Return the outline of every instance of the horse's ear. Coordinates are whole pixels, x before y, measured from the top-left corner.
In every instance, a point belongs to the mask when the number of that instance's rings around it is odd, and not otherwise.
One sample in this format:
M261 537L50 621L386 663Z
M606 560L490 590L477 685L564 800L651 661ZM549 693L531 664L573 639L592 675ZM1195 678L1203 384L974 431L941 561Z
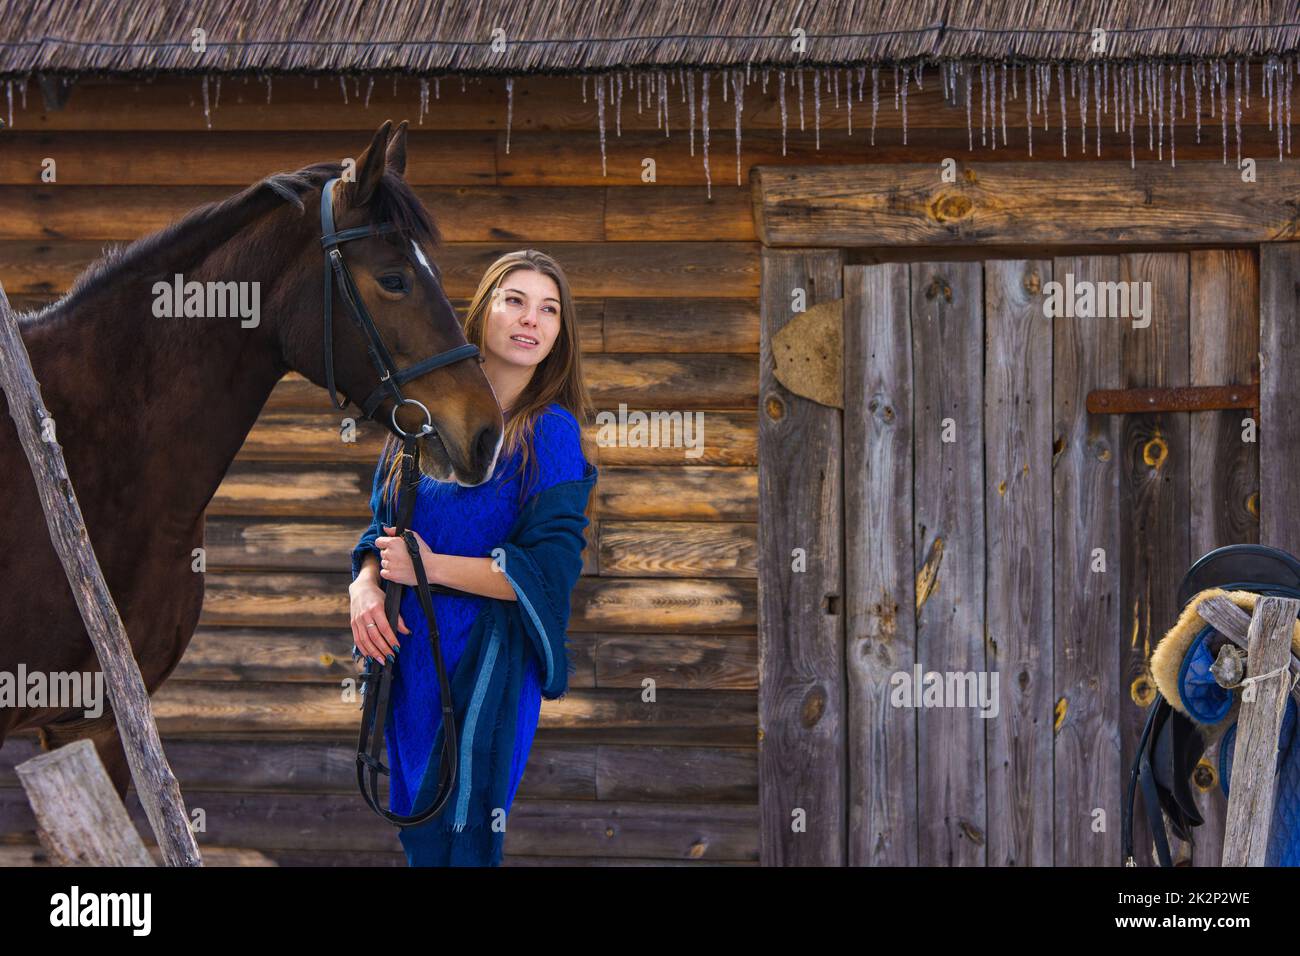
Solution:
M354 205L363 206L369 203L378 187L384 172L386 161L386 149L392 129L391 120L386 122L377 130L370 144L357 160L357 176Z
M407 142L408 122L404 119L395 129L388 143L386 156L387 166L400 177L404 177L407 157Z

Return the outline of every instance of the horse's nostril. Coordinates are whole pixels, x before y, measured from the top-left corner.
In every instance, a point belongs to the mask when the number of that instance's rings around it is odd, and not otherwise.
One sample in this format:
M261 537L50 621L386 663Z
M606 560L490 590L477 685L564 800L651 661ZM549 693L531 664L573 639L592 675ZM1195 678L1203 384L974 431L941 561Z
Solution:
M486 426L479 432L476 442L476 448L479 460L486 461L490 459L494 451L498 436L496 430L493 426Z

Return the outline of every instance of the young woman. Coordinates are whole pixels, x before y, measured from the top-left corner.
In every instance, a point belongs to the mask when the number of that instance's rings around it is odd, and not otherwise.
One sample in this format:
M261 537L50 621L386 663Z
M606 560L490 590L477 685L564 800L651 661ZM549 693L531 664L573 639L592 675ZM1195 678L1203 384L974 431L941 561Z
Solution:
M461 741L458 780L447 807L431 821L399 831L410 866L499 865L506 818L522 775L537 724L542 696L557 698L567 689L568 657L564 642L572 586L581 572L582 529L588 524L596 473L580 423L590 421L593 412L582 376L578 328L569 284L559 264L541 252L525 250L501 256L485 273L471 303L464 325L467 340L481 349L484 370L504 411L505 436L492 479L474 488L420 478L412 522L429 582L467 592L464 596L432 595ZM392 633L384 613L384 582L416 585L415 572L403 540L394 536L400 443L390 435L376 471L371 503L375 519L353 552L350 597L353 638L360 653L395 664L390 713L386 727L391 811L405 815L427 807L436 791L441 751L441 695L424 615L413 587L404 592L397 634Z

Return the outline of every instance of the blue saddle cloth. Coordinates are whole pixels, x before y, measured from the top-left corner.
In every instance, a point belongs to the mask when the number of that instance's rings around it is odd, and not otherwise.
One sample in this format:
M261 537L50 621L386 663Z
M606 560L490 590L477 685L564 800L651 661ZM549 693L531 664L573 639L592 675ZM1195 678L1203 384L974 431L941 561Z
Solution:
M1279 738L1277 788L1266 865L1283 867L1300 866L1300 734L1296 734L1297 708L1293 697L1288 699ZM1219 686L1210 671L1213 659L1206 644L1208 629L1193 644L1184 658L1179 675L1180 693L1187 712L1198 722L1213 725L1224 719L1232 707L1234 692ZM1229 791L1237 725L1236 721L1224 732L1219 745L1219 778L1225 797Z

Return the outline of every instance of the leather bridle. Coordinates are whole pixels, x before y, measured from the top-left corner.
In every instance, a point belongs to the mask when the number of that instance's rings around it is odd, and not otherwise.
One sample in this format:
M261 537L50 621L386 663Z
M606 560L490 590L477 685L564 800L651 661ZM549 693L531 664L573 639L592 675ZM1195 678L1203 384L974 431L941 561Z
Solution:
M338 231L335 227L331 198L338 177L326 181L321 198L322 247L325 251L324 286L324 353L326 382L334 407L340 411L348 402L339 403L334 384L332 328L332 295L335 283L364 339L380 383L360 405L364 417L371 420L386 396L394 400L389 427L403 441L400 509L393 526L409 552L417 580L415 589L427 622L432 654L439 679L444 738L439 768L439 789L426 809L404 816L387 810L380 805L378 775L390 773L379 757L385 742L384 728L391 697L392 668L368 657L360 679L363 711L356 760L358 786L368 806L387 821L401 827L418 825L441 813L450 797L458 769L459 743L450 688L431 599L432 592L460 595L465 593L428 582L415 535L409 530L419 481L418 438L436 433L429 409L418 401L403 396L399 386L432 370L481 354L475 345L467 344L439 353L408 368L398 370L362 300L339 246L346 241L395 232L398 226L390 222ZM389 581L385 589L385 614L395 635L404 586ZM418 432L408 433L397 424L396 413L405 404L418 405L426 419ZM354 646L354 657L361 656Z
M373 420L375 412L387 396L395 401L390 418L392 430L401 440L435 433L429 409L417 400L403 397L400 386L433 370L480 354L478 347L472 344L461 345L434 355L406 369L398 370L364 303L339 248L343 242L397 231L398 227L391 222L336 231L332 205L333 188L340 180L336 177L326 181L322 191L320 212L323 234L320 241L325 253L324 284L324 352L326 384L336 411L346 407L347 402L339 403L334 381L332 327L332 293L336 282L341 296L348 305L354 322L363 335L373 364L380 378L378 385L359 406L365 418ZM396 413L405 404L417 405L424 413L425 422L419 432L408 434L397 424Z

